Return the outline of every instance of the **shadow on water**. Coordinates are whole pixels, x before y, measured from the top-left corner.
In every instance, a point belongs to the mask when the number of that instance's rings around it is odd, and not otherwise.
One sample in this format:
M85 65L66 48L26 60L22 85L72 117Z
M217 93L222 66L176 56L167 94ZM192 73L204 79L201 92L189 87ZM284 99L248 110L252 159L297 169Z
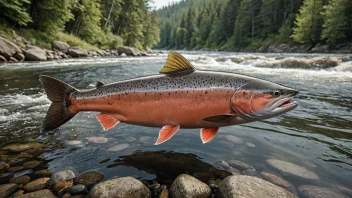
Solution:
M143 152L139 151L130 155L122 156L118 159L113 162L116 162L108 166L108 168L112 168L120 166L130 166L138 169L139 170L147 172L147 173L156 175L156 181L161 182L167 180L173 181L176 177L183 173L192 175L205 182L206 182L210 179L222 179L232 174L224 170L220 170L209 164L202 161L197 155L172 152L161 151L149 152Z

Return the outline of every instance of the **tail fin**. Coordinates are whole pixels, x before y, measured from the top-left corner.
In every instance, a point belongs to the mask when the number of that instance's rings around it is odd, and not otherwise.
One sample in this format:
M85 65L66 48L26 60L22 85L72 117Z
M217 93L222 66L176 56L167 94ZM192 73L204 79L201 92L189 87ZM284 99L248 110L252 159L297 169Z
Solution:
M48 110L48 111L42 126L42 130L43 132L52 130L57 128L65 123L75 116L76 113L70 111L69 108L71 104L70 98L70 94L77 91L75 88L61 81L51 77L43 75L41 75L40 78L42 84L49 99L52 103Z

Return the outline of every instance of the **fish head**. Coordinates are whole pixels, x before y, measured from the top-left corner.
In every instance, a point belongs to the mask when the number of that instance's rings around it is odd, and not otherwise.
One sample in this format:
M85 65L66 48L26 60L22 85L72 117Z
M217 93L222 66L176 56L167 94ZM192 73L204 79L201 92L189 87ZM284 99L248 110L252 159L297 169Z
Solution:
M265 119L277 116L292 110L298 106L297 102L292 100L293 97L298 94L297 90L287 87L271 82L259 79L254 78L248 81L249 83L243 86L234 93L231 100L231 105L233 109L238 115L247 120L258 120Z

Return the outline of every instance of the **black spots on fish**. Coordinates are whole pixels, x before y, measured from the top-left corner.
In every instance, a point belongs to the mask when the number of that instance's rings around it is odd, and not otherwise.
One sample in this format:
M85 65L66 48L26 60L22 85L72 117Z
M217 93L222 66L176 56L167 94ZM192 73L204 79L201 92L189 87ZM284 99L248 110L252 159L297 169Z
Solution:
M205 94L208 94L208 91L205 91Z

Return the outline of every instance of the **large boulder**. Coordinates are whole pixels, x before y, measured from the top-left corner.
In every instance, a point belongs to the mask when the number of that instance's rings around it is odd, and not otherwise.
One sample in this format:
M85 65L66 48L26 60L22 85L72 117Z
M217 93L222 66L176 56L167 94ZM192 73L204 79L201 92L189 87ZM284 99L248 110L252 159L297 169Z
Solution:
M119 47L118 50L118 54L120 55L124 53L125 54L128 56L140 56L140 51L138 49L130 47Z
M87 50L77 47L73 47L68 50L68 55L70 55L72 57L87 57L88 55L88 54Z
M209 186L201 181L189 175L183 174L182 174L176 178L172 184L170 188L171 194L172 197L177 198L187 198L192 197L203 198L207 198L211 196L211 190Z
M271 197L280 198L297 198L295 195L282 188L275 185L266 181L256 177L246 176L230 176L225 178L221 183L217 192L217 197L222 198L254 198L258 197L263 198L273 198Z
M143 198L141 197L146 198L150 197L151 194L149 190L143 183L136 179L131 177L121 177L123 178L118 178L110 180L105 181L96 185L90 192L88 195L88 198Z
M27 49L24 50L25 59L31 61L43 61L47 60L46 52L42 49L36 46L27 46Z
M53 50L56 50L61 51L67 53L70 47L70 45L68 43L60 41L52 41L51 44Z
M2 37L0 37L0 55L3 56L8 59L12 56L17 53L21 53L21 51L19 47L12 42Z

